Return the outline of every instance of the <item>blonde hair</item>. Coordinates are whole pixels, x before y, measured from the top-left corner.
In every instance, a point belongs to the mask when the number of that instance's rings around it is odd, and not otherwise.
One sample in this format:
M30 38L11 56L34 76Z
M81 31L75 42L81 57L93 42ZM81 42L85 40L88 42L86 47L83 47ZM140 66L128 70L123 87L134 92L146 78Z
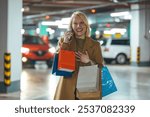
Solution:
M73 31L72 24L73 19L75 16L79 16L83 21L85 24L87 28L86 33L86 37L89 37L90 35L90 26L88 22L88 20L86 16L83 12L77 11L72 14L69 26L69 30L72 31Z

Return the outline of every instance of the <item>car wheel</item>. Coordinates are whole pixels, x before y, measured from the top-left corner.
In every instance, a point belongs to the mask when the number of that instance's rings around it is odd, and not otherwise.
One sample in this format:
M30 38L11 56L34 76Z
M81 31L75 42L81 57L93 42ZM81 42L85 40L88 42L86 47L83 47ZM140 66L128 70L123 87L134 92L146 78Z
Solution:
M47 64L49 68L51 68L53 63L53 60L51 59L47 61Z
M126 55L124 54L119 54L116 58L116 62L119 64L125 64L127 60L126 57Z

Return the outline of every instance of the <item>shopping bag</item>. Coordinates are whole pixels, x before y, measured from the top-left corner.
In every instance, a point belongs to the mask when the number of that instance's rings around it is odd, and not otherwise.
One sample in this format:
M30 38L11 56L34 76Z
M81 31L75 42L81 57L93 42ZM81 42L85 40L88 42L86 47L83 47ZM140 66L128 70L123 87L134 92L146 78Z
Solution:
M58 61L58 68L59 70L73 72L75 69L75 52L74 51L64 50L61 49L59 52Z
M116 91L117 91L117 89L112 77L107 67L105 66L103 67L102 68L102 97L106 96Z
M97 90L98 90L98 85L96 85L100 82L98 82L99 80L97 76L97 65L93 65L91 66L83 66L79 68L79 70L77 82L77 89L81 92L93 92Z
M60 76L71 77L73 72L69 72L61 70L58 70L58 54L55 54L52 67L52 74L57 75L55 76Z
M85 99L100 99L101 95L101 91L100 84L101 86L100 79L100 73L101 73L98 67L98 65L93 65L91 66L81 66L79 69L77 83L77 87L76 85L77 90L76 97L80 99L80 100Z

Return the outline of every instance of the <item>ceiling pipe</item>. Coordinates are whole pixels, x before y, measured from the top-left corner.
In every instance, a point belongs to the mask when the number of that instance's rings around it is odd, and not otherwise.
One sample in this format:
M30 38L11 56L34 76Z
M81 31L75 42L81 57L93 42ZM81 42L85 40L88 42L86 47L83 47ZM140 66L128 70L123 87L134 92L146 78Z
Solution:
M129 4L125 3L107 3L109 4L105 4L99 5L91 6L79 8L68 10L64 10L51 12L47 12L42 14L35 15L25 16L24 15L23 20L30 19L32 19L42 17L49 15L63 14L67 13L71 13L72 12L86 10L96 8L100 8L104 7L113 6L117 4L126 5L126 6Z

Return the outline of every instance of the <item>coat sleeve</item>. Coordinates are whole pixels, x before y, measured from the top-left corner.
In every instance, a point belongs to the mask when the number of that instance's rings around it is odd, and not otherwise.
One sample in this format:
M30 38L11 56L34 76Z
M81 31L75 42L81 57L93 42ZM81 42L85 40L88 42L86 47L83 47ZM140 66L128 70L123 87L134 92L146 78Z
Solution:
M100 67L102 67L104 63L103 64L103 60L101 48L100 44L97 42L96 43L94 50L94 54L93 55L95 60L94 60L98 65L99 63Z

